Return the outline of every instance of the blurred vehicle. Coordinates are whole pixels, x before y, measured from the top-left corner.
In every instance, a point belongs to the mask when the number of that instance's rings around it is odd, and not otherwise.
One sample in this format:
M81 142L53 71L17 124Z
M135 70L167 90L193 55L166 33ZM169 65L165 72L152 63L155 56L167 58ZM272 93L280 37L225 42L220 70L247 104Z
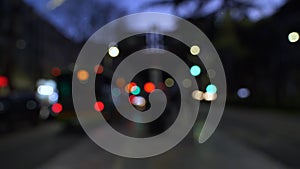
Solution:
M24 122L28 123L32 125L37 125L39 121L39 118L40 104L36 98L35 97L34 93L24 92L16 92L18 93L13 93L5 97L0 98L0 125L2 130L11 129L15 128L18 124L18 123L22 123Z

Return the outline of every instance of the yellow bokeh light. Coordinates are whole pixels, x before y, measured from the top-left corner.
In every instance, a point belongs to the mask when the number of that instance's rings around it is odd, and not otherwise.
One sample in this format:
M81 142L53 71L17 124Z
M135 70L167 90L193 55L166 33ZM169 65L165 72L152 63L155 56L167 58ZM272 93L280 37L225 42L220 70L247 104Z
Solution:
M174 84L174 80L171 78L167 78L165 81L165 85L168 87L172 87Z
M297 32L291 32L288 36L289 41L293 43L297 42L299 39L299 33Z
M79 70L77 73L77 77L80 81L84 81L88 80L89 76L89 73L85 70Z
M190 53L193 55L198 55L200 52L200 47L196 45L192 46L190 49Z
M207 92L203 94L203 98L207 101L213 101L217 99L217 94L215 93L209 93Z
M193 99L197 100L201 101L199 100L203 100L203 92L198 90L196 90L192 92L192 95Z
M110 47L108 51L109 55L112 57L117 57L119 54L119 49L117 47L113 46L114 47Z

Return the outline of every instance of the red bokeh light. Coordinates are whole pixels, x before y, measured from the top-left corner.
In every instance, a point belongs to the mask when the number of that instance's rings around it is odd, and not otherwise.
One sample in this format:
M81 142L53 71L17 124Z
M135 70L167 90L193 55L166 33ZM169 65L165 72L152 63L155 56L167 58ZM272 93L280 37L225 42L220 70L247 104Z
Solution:
M104 70L103 66L99 65L96 65L94 68L95 73L98 74L102 74Z
M160 82L158 86L159 89L164 90L166 89L166 87L164 83Z
M129 101L132 105L134 98L137 96L134 95L130 95L129 97Z
M62 111L63 107L60 103L56 103L52 105L52 108L51 108L54 113L58 114Z
M104 110L104 103L100 101L99 101L94 104L94 108L95 110L100 112Z
M8 85L8 78L4 76L0 76L0 87L7 87Z
M61 69L57 67L55 67L51 70L51 74L56 77L61 75Z
M150 82L147 82L144 86L144 90L148 93L150 93L154 91L155 90L155 86L154 83Z

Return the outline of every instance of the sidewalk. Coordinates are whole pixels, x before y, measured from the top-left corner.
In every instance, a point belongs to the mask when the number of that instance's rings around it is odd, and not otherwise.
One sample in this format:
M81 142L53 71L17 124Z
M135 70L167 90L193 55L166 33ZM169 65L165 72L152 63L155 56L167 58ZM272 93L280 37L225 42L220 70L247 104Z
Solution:
M171 150L161 155L155 157L143 159L129 159L116 156L105 151L92 142L88 137L84 138L79 144L60 154L37 169L177 169L181 168L192 169L247 169L288 169L280 163L271 160L272 159L260 152L252 149L229 137L220 131L218 131L204 144L199 144L194 141L193 142L191 137L186 138L184 141Z

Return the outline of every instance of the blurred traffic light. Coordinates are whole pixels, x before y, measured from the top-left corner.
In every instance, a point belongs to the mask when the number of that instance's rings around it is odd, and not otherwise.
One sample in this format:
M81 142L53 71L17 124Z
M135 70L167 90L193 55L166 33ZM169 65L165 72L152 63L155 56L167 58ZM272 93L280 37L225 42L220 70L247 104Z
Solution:
M0 88L3 87L7 87L8 85L8 78L4 76L0 76Z

